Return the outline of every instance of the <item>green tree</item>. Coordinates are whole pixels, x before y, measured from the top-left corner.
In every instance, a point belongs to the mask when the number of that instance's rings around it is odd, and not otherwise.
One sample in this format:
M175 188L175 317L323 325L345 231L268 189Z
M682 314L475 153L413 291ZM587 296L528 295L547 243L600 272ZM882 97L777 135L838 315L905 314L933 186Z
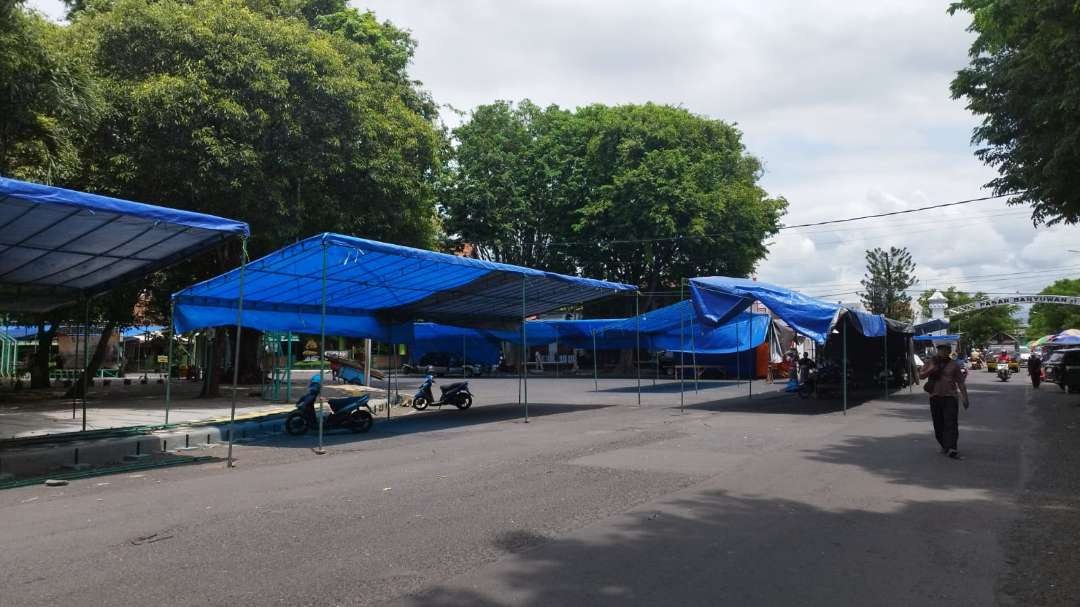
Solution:
M1 0L0 5L0 175L53 184L71 185L79 172L82 146L87 135L95 126L104 108L90 69L71 52L66 30L25 7L23 2Z
M122 197L242 219L251 225L250 255L255 256L320 231L338 231L419 246L436 243L435 183L442 166L446 140L437 120L435 105L405 71L414 43L400 30L336 1L272 0L108 0L73 7L71 31L78 56L95 70L109 108L86 146L84 173L88 188ZM235 243L212 256L183 264L148 283L157 315L163 317L172 291L237 265L241 248ZM257 380L256 356L243 356L241 374L247 381ZM214 395L219 375L209 370L205 392ZM258 334L247 331L242 349L257 348Z
M442 138L429 107L417 112L414 84L384 77L394 69L380 69L365 45L338 33L315 30L302 18L271 16L240 1L116 0L104 11L93 5L79 14L73 25L90 60L104 82L111 109L91 143L89 179L95 188L121 196L243 219L252 225L254 255L323 230L342 231L418 245L430 245L434 203L433 177L441 165Z
M880 248L868 249L865 254L867 264L866 273L861 283L865 290L859 294L865 307L874 314L883 314L894 319L910 319L914 316L911 307L911 298L906 291L918 281L915 275L916 265L906 248L891 247L887 251Z
M473 244L482 255L636 284L648 291L677 288L681 278L704 274L748 275L767 252L764 239L777 232L787 201L770 197L759 185L761 162L746 153L739 131L729 124L693 114L681 108L651 104L615 106L593 105L570 111L553 106L542 109L526 100L517 105L501 102L477 108L467 122L454 131L457 152L444 189L447 231L459 241Z
M1036 339L1045 335L1059 333L1065 329L1080 328L1080 306L1074 306L1055 304L1034 304L1029 315L1029 330L1028 335L1030 339ZM1061 279L1044 288L1039 294L1080 296L1080 279Z
M1015 336L1018 326L1015 316L1020 307L1011 305L993 307L949 317L949 333L962 333L974 347L984 347L992 335L1001 332ZM958 290L955 285L940 291L946 299L950 309L986 298L986 294L979 292L972 294ZM929 315L928 299L937 289L927 289L919 296L918 301L924 313Z
M1074 223L1080 220L1080 139L1080 43L1080 11L1075 0L964 0L950 4L949 13L966 12L973 16L969 31L978 34L970 49L970 65L958 73L951 86L954 98L966 97L970 111L983 118L973 135L977 157L998 170L999 176L988 184L998 193L1013 195L1012 203L1030 203L1035 221Z

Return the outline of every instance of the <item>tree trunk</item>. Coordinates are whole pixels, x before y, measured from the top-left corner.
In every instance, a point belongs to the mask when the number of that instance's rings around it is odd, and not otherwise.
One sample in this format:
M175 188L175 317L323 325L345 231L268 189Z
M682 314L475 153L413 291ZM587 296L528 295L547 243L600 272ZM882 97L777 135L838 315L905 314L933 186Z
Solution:
M87 378L92 378L96 375L108 352L109 344L113 333L117 325L116 321L108 321L105 325L85 372ZM65 398L85 398L83 391L82 375L80 374L73 385L68 390L65 394Z
M254 330L245 327L241 333L241 345L239 365L240 372L239 377L240 384L262 384L264 372L260 367L260 351L261 332ZM235 326L231 331L235 333ZM231 368L231 360L229 365Z
M223 372L220 363L223 355L222 340L222 335L223 329L219 328L214 331L214 335L210 342L209 348L210 352L207 364L204 371L203 384L199 396L201 398L216 398L220 396L220 377Z
M38 345L31 362L31 389L49 388L49 366L51 351L51 343L57 331L58 323L51 323L50 328L46 331L44 321L38 321L37 326L37 337Z

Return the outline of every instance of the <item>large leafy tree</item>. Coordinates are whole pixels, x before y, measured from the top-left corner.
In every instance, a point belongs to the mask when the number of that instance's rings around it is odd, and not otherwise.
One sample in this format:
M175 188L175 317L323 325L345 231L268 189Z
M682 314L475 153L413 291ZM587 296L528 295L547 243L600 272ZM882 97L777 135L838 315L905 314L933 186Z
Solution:
M434 123L434 107L401 76L401 58L386 68L376 62L387 50L367 43L382 31L395 32L387 44L408 56L412 47L391 28L366 32L367 39L353 34L346 24L374 20L336 2L159 1L120 0L100 5L92 4L75 15L74 25L85 52L102 79L111 108L90 147L89 180L96 189L138 199L244 219L252 225L254 254L326 229L421 245L430 244L434 203L432 178L440 165L442 138ZM326 29L313 29L310 19ZM337 11L319 16L319 9Z
M453 132L457 143L455 162L447 178L444 199L448 233L496 260L522 262L636 284L648 291L677 288L681 278L703 274L748 275L766 252L765 239L776 232L787 202L769 196L758 184L762 165L745 151L740 132L729 124L693 114L681 108L651 104L615 106L593 105L570 111L553 106L542 109L526 100L516 105L504 101L477 108L467 122Z
M0 0L0 175L52 184L71 185L79 172L82 146L87 135L95 126L104 107L88 66L71 52L66 30L25 7L22 1Z
M238 218L252 225L249 253L256 257L274 248L321 231L338 231L420 246L436 243L434 189L445 146L434 103L405 72L414 44L402 30L346 6L343 0L101 0L71 4L74 53L95 71L109 108L85 148L83 177L88 188L122 197ZM164 319L168 293L237 264L241 249L234 243L213 257L186 263L147 284L157 316ZM255 356L244 356L241 371L248 381L256 379ZM214 394L219 376L210 371L206 393ZM243 349L255 348L257 335L247 331Z
M916 265L906 248L891 247L887 250L877 248L866 250L866 273L861 281L864 291L859 293L865 308L875 314L882 314L895 319L912 319L911 298L906 291L918 281L915 275Z
M1011 305L1003 305L949 317L950 333L963 333L970 343L978 347L983 347L993 335L1000 332L1015 335L1018 325L1015 315L1020 307ZM972 294L959 290L954 286L940 291L948 303L948 308L955 308L962 305L986 298L985 293L977 292ZM937 289L928 289L919 296L918 302L925 315L930 313L928 301L930 297Z
M78 187L83 158L82 151L87 138L94 129L104 110L104 104L92 73L87 64L71 51L72 40L67 30L29 9L20 1L0 0L0 175L44 183ZM60 323L72 317L73 311L60 309L46 314L22 314L8 320L38 327L38 349L30 361L31 387L39 388L48 386L50 347Z
M1074 306L1055 304L1034 304L1029 315L1029 330L1028 335L1033 339L1050 334L1055 334L1069 328L1080 328L1080 306ZM1042 290L1040 294L1080 296L1080 279L1060 279Z
M1034 221L1076 223L1080 218L1080 135L1080 7L1075 0L964 0L951 4L949 13L968 12L973 17L969 30L978 34L970 49L971 64L958 73L952 84L953 97L966 97L969 109L983 119L972 135L978 157L998 169L999 176L988 184L998 193L1013 195L1012 202L1032 204Z

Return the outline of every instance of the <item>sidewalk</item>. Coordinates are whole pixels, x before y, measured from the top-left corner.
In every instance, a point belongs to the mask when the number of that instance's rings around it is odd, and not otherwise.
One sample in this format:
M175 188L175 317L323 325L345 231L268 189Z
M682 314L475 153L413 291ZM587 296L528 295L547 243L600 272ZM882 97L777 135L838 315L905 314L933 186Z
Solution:
M101 386L91 391L87 406L87 433L83 434L81 405L72 416L72 400L42 392L5 394L6 402L0 403L0 482L63 471L76 471L151 458L156 462L163 458L206 455L194 450L207 448L218 442L227 442L232 402L229 387L222 386L223 397L211 399L198 399L199 383L179 381L173 385L167 427L165 421L164 385L148 384ZM237 391L235 437L239 442L255 436L282 433L284 416L294 409L295 404L266 402L258 396L259 386L240 386ZM328 385L322 393L331 398L367 393L371 395L371 404L381 418L387 414L385 393L382 389L348 385ZM389 418L398 418L411 413L412 408L390 407ZM293 383L292 397L298 398L306 388ZM20 403L9 402L18 396L25 396Z

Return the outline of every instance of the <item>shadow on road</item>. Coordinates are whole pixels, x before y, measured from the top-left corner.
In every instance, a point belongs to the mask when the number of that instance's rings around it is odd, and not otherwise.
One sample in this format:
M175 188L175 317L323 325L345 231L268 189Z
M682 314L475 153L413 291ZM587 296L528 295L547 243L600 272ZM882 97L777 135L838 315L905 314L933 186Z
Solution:
M466 411L460 411L452 407L415 414L389 421L376 417L375 425L368 434L354 434L346 430L335 430L324 435L324 443L328 445L370 441L399 436L426 433L510 421L524 421L524 408L515 403L476 406ZM552 403L529 403L528 410L530 419L555 415L604 409L617 405L601 404L580 405ZM314 444L314 432L301 437L275 436L268 442L268 446L311 448Z
M399 600L394 604L448 607L514 605L536 606L563 605L825 605L990 604L993 573L984 554L970 553L970 544L927 548L933 535L944 532L940 524L919 525L923 521L972 521L972 509L989 509L991 515L1008 507L983 500L958 500L904 505L891 512L821 508L795 501L730 495L721 490L667 503L662 511L641 511L622 516L603 533L554 540L535 530L522 529L501 535L493 545L507 557L491 566L480 579L465 578L460 584L438 585ZM922 576L923 569L897 568L903 562L931 562L936 575ZM894 529L898 524L912 530L901 539L865 530ZM976 541L993 544L992 537ZM965 527L958 522L949 531Z

